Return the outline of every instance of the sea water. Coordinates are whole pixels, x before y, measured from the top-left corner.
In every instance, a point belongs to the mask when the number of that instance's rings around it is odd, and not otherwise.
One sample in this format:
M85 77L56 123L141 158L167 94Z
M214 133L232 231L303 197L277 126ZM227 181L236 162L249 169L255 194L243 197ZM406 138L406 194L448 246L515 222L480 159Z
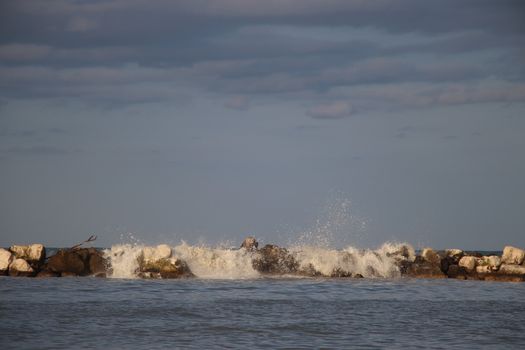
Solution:
M371 265L377 273L364 279L301 278L294 276L262 276L251 267L251 255L243 250L204 247L182 244L173 248L174 254L186 260L197 278L172 280L137 280L134 270L140 245L120 245L107 250L108 256L117 253L112 260L113 274L108 278L81 277L75 278L22 278L0 277L0 349L68 349L91 348L103 349L248 348L331 348L398 349L422 348L435 349L525 349L525 283L413 279L401 277L388 259L387 253L391 246L384 246L374 251L357 251L350 247L340 252L325 248L291 247L301 263L311 263L318 269L330 269L350 262L339 257L345 251L355 257L346 268L366 273Z

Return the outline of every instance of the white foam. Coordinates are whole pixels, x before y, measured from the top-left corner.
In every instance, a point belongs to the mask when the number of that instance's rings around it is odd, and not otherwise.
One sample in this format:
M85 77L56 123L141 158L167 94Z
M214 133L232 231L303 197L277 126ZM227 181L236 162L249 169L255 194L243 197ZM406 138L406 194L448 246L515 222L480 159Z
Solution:
M411 260L414 255L414 250L410 245L404 244L385 243L378 250L360 249L350 246L342 250L311 246L296 246L289 249L290 254L292 254L299 264L299 270L314 270L324 276L331 276L334 271L354 274L360 274L365 277L376 277L393 278L401 275L397 264L402 260ZM246 279L257 278L262 275L252 267L252 260L255 253L242 249L232 249L220 247L194 246L184 243L172 248L172 256L184 260L194 275L199 278L210 279ZM147 247L135 244L122 244L113 246L104 253L110 258L112 272L110 277L117 278L136 278L139 268L138 259ZM409 255L405 257L400 254Z
M261 275L252 267L252 253L242 249L237 250L222 248L212 248L204 246L192 246L184 243L174 248L174 254L186 262L193 274L200 278L215 279L237 279L256 278Z

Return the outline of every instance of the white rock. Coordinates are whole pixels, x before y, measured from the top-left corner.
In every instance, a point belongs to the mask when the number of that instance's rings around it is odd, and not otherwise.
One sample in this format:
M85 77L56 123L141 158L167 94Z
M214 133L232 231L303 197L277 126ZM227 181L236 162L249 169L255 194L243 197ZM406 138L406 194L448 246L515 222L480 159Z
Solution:
M494 256L485 256L482 258L483 262L483 265L489 266L490 270L494 271L498 270L502 263L501 258L498 256L492 255Z
M459 249L448 249L444 252L446 252L446 256L453 257L459 256L463 255L463 251Z
M14 276L29 275L33 273L34 271L28 263L28 262L23 259L16 259L10 264L9 269L9 275Z
M519 265L523 263L525 259L525 251L519 248L514 247L510 246L505 246L503 252L502 259L502 263L507 264L514 264Z
M441 260L440 256L432 249L430 248L424 248L421 254L422 259L426 261L433 264L440 264Z
M10 247L10 251L18 258L25 259L23 260L34 262L38 261L42 261L45 257L45 247L41 244L32 244L30 245L14 245Z
M492 271L489 265L480 265L476 266L476 272L479 273L488 273L492 272Z
M499 272L505 274L513 274L524 275L525 273L525 266L518 265L514 264L502 264L499 269Z
M41 244L30 244L26 252L26 259L29 261L40 261L44 259L45 257L45 249L43 245Z
M9 268L9 265L12 263L13 257L12 253L6 249L0 248L0 274L3 273L7 272Z
M459 266L464 268L467 272L471 272L475 270L477 262L477 261L476 257L470 256L463 256L459 261Z
M26 255L26 254L28 247L27 245L13 245L8 249L16 256L14 257L23 259Z

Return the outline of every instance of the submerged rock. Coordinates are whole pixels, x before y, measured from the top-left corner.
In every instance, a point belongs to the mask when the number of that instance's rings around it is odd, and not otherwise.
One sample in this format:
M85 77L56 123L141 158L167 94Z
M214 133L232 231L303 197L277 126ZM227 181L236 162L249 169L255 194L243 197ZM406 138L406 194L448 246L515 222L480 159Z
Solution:
M29 264L26 260L19 258L13 261L9 266L9 275L12 276L22 276L27 277L34 276L35 272L34 270Z
M5 275L7 274L9 270L9 266L12 262L14 257L12 253L6 249L0 248L0 275Z
M258 246L258 243L255 237L251 236L249 236L245 238L240 247L245 249L248 251L252 251L257 250Z
M505 246L503 252L502 259L502 263L507 264L511 264L520 265L524 262L525 258L525 251L519 248L518 248L511 246Z
M257 251L257 256L252 261L253 268L261 273L267 273L284 274L297 272L299 265L294 256L289 253L287 249L274 245L269 244Z

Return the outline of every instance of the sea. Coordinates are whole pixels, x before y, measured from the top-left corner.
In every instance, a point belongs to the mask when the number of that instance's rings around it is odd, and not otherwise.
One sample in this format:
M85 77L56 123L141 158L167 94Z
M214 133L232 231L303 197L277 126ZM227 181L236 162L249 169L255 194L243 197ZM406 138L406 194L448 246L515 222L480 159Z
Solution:
M134 256L140 248L135 245L117 245L105 251L113 258L113 274L108 277L24 278L0 277L0 349L269 349L525 349L525 283L514 283L443 279L415 279L403 277L381 259L381 266L373 259L385 252L385 247L375 251L354 252L359 259L353 262L357 271L368 272L367 266L374 265L376 274L362 278L333 278L261 275L254 271L244 250L198 247L184 244L173 248L174 252L185 257L196 278L161 280L136 278L133 273ZM336 250L302 250L304 260L321 268L343 263Z

